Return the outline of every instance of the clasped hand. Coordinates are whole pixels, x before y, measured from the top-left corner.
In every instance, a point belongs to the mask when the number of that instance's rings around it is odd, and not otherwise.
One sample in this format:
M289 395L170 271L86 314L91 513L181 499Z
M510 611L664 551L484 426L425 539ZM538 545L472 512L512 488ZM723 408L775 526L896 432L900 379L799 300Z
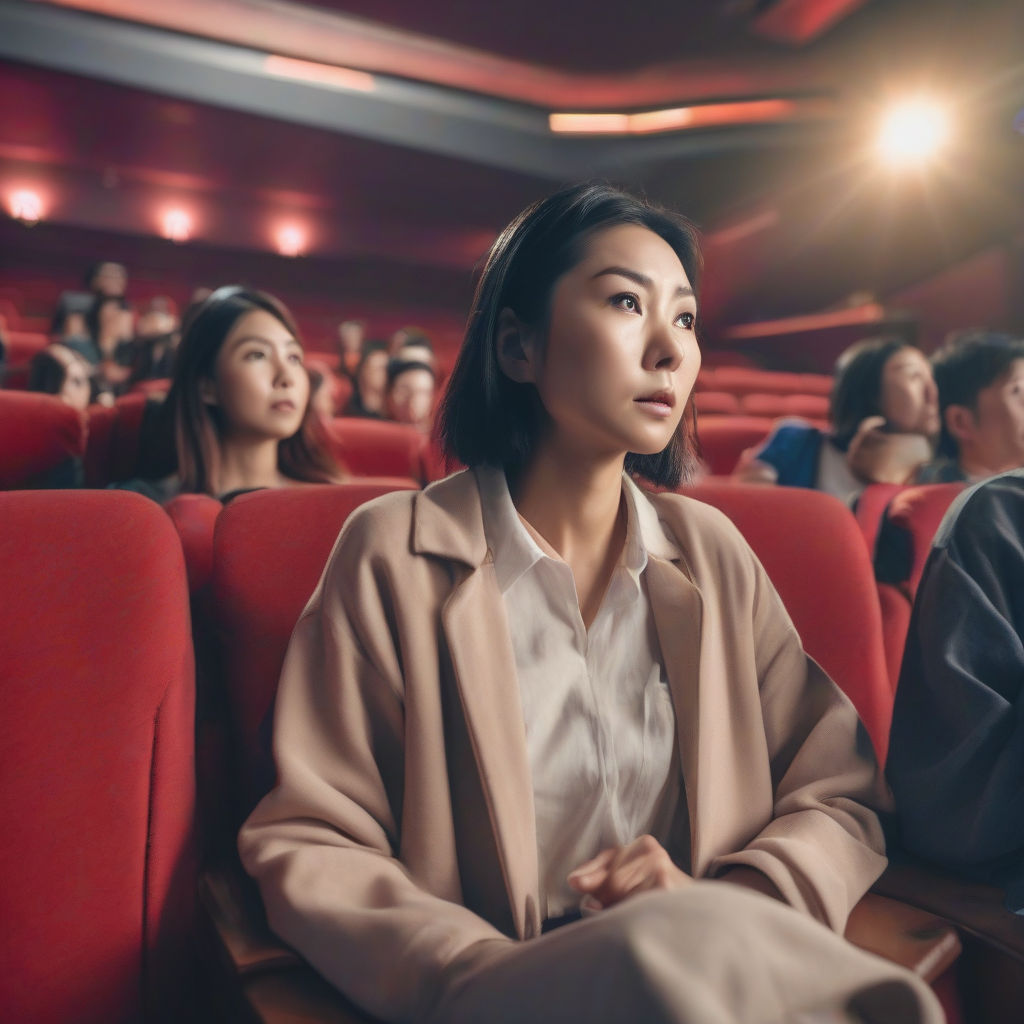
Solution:
M606 908L643 891L677 889L693 883L692 877L676 866L660 843L650 835L644 835L626 846L609 848L578 867L568 877L569 885L576 891L590 897Z

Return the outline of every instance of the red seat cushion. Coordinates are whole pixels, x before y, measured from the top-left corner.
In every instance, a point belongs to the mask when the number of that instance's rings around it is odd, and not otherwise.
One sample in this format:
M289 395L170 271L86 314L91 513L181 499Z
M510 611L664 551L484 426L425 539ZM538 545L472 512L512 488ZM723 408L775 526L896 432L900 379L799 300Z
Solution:
M858 499L855 511L855 515L862 532L869 555L874 558L879 529L886 510L893 498L905 489L905 485L895 484L871 484L864 489Z
M30 484L33 479L54 469L69 458L83 456L86 442L85 417L56 396L35 393L0 391L0 489L9 489Z
M827 419L829 414L829 399L823 396L795 394L787 395L786 394L748 394L739 399L740 410L744 415L776 417L793 416L815 419Z
M213 544L216 521L223 506L219 500L204 494L183 494L174 498L163 507L174 525L179 537L184 555L190 594L195 594L206 586L212 578L213 564Z
M698 435L705 460L712 474L724 476L731 474L742 452L760 443L770 432L772 423L770 419L740 416L713 416L698 420Z
M405 480L358 482L344 485L286 488L256 492L236 498L219 514L214 541L213 598L216 619L224 647L225 678L236 736L240 790L249 810L274 783L273 764L270 753L270 712L291 633L300 614L315 588L345 519L360 505L390 491L414 487Z
M727 392L702 391L693 393L693 400L698 414L738 415L740 410L738 397Z
M411 426L367 418L338 417L326 426L333 453L356 477L402 477L418 481L426 479L421 455L427 440Z
M922 485L905 489L893 499L888 508L887 516L895 527L908 531L911 537L912 563L909 581L909 591L912 599L916 594L933 541L943 517L953 501L967 485L963 483Z
M878 596L871 563L853 515L839 500L822 492L797 488L773 488L709 482L683 491L720 509L733 521L757 555L785 605L807 651L851 699L873 741L880 760L885 761L892 710L893 694L887 669Z
M186 992L192 897L196 880L192 841L194 806L193 739L194 680L184 564L173 526L158 506L134 493L78 490L0 493L0 707L0 815L0 1020L43 1024L190 1019L180 1002Z

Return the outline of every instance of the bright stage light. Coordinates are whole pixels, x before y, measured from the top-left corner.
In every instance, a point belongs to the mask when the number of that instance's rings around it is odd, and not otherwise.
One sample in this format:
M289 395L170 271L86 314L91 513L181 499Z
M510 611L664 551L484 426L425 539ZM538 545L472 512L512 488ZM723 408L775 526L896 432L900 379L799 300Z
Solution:
M187 242L191 236L193 227L192 220L188 213L180 209L167 210L163 215L161 223L163 237L178 243Z
M949 132L948 118L939 106L925 100L912 100L894 107L884 118L878 138L879 154L888 162L895 165L920 164L935 155L946 142Z
M300 227L293 225L287 225L282 227L276 232L275 240L278 253L284 256L291 257L302 255L306 248L306 234Z
M11 217L28 226L36 225L43 216L43 206L42 199L39 194L29 190L18 190L9 195L8 206Z

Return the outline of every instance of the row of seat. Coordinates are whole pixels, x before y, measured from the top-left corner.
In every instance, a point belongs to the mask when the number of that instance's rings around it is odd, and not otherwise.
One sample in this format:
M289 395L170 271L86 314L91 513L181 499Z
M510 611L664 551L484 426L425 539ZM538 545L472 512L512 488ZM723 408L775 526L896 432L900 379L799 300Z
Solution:
M751 393L739 396L730 392L706 391L696 391L693 397L697 412L701 415L745 415L774 417L797 416L816 421L827 421L829 413L829 399L823 396L796 394L790 395L769 393L765 394Z

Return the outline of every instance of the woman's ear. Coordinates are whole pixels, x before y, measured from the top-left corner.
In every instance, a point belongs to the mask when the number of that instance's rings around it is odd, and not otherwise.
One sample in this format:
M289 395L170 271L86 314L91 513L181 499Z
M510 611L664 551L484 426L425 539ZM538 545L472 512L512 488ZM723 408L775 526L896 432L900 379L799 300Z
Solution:
M537 348L534 332L521 323L519 319L511 309L505 308L499 315L496 339L496 351L499 364L504 374L514 381L520 383L537 383Z
M215 383L212 379L205 377L201 377L199 381L199 394L202 402L207 405L213 406L217 406L218 402Z

